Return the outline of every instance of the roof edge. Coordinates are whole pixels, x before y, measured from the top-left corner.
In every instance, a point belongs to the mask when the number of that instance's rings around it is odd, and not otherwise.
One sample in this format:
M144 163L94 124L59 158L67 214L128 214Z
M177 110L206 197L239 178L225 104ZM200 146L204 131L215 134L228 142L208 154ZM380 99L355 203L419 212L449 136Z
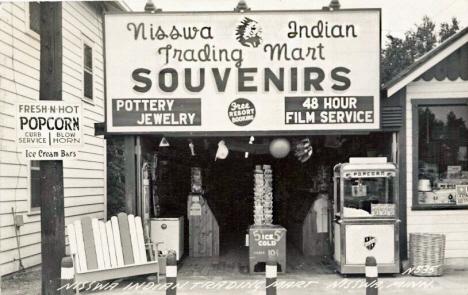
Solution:
M132 12L132 10L125 1L103 1L102 3L107 6L120 11L125 12Z
M418 59L412 64L408 67L402 71L396 76L382 86L381 90L387 91L390 88L394 86L408 76L418 69L429 60L439 53L447 48L468 33L468 27L465 27L457 33L452 36L438 46L434 48Z

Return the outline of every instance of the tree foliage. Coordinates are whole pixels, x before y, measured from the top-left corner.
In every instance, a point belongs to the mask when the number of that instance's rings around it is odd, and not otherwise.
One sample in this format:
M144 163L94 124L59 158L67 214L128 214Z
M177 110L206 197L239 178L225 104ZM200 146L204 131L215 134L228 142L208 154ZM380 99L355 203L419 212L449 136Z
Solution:
M114 216L121 212L125 212L125 176L124 171L125 155L123 138L117 137L112 137L107 139L107 208L109 217Z
M386 35L387 39L385 50L384 48L382 52L382 65L381 69L382 83L385 83L389 81L399 73L412 64L416 60L431 50L454 34L459 30L459 23L456 18L452 18L452 22L450 24L445 22L440 24L440 29L438 35L436 32L436 25L428 16L423 16L422 23L407 31L404 38L395 37L390 34Z

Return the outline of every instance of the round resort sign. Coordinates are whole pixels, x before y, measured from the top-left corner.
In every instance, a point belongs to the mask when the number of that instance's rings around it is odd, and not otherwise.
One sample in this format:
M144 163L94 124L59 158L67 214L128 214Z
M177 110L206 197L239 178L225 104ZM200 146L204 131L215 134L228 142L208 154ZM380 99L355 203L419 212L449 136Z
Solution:
M240 98L233 101L230 105L228 109L228 115L232 123L238 126L246 126L250 124L254 120L256 111L254 105L251 101L244 98Z

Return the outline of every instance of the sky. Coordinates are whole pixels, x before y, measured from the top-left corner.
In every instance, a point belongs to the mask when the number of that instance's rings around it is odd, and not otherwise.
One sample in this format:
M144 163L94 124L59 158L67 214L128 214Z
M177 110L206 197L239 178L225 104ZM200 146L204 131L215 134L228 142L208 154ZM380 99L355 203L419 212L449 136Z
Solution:
M468 0L340 0L341 8L382 8L382 46L385 47L386 35L390 33L394 36L403 37L405 32L421 23L423 16L427 15L437 24L437 30L442 22L451 22L451 17L456 17L460 23L460 28L468 27ZM153 1L157 8L161 8L164 11L232 11L237 6L238 0L168 0L164 1L156 0ZM247 5L253 10L281 10L304 9L316 10L329 5L331 0L246 0ZM132 0L127 1L133 11L143 11L146 1Z

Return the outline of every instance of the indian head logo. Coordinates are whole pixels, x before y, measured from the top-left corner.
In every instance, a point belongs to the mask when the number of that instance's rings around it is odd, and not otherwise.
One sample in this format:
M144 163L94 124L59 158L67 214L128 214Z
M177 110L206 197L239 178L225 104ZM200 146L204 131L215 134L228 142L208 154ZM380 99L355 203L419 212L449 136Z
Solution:
M374 248L377 241L378 240L374 237L370 236L364 238L364 245L368 250L372 250Z
M236 35L236 39L244 46L249 47L253 47L255 48L262 43L263 39L262 38L262 30L257 21L253 20L249 18L245 17L241 22L241 24L237 26Z

